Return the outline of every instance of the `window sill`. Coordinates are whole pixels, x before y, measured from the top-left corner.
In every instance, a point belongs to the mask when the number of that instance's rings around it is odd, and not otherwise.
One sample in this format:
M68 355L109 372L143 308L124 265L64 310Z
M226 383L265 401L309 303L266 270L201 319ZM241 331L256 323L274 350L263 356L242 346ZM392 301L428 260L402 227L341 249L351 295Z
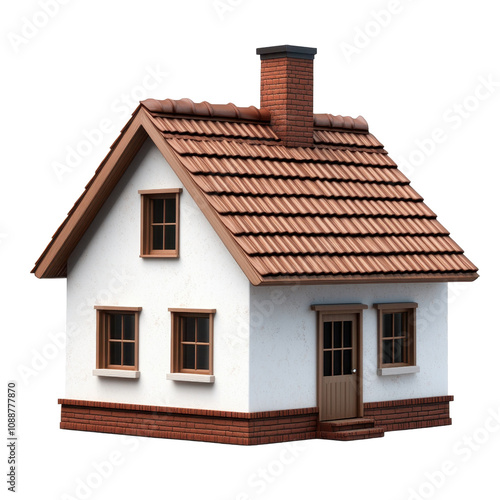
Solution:
M215 383L215 376L206 374L184 373L167 373L166 378L168 380L188 382L205 383Z
M108 369L94 369L92 373L95 376L104 377L127 378L138 379L140 376L140 371L130 370Z
M379 368L376 373L381 376L396 375L411 374L420 372L420 366L400 366L402 367L397 367Z
M140 254L139 257L148 259L151 258L170 258L174 259L179 257L179 254L177 253L175 254Z

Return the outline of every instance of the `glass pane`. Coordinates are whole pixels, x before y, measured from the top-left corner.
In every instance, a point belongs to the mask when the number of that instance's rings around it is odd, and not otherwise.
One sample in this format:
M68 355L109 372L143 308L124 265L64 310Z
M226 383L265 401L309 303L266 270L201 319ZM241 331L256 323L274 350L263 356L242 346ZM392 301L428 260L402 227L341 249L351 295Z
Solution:
M342 346L342 322L338 321L336 321L335 320L333 329L334 345L335 348L341 348Z
M198 345L197 348L197 364L196 368L202 370L209 370L209 346L207 345Z
M383 337L392 337L392 313L386 313L388 314L383 314L383 318L382 327L383 331L382 332Z
M337 350L339 351L333 351L334 357L334 367L333 374L336 375L341 375L342 373L342 350Z
M343 373L344 375L351 374L352 366L352 350L350 349L345 349L347 350L343 350Z
M123 345L123 365L129 366L133 366L135 363L135 344L131 342L124 342Z
M196 318L192 317L185 317L181 319L183 328L182 342L195 342L195 332Z
M163 248L163 227L165 226L160 225L158 226L152 226L152 238L153 236L152 246L153 250L162 250Z
M163 208L164 204L162 199L154 199L152 200L153 212L153 218L152 222L155 223L160 223L164 222L163 217Z
M176 226L174 225L170 225L168 226L164 226L165 228L165 240L164 249L167 250L175 250L176 246Z
M392 363L393 363L392 349L393 341L391 340L384 340L383 343L383 347L382 360L383 364Z
M109 345L110 364L113 365L121 365L121 342L110 342Z
M109 315L110 325L109 338L114 339L121 339L121 327L122 315L120 314L111 314Z
M197 342L209 343L209 318L206 318L202 317L197 319L198 325L197 338Z
M404 350L404 340L402 339L398 339L394 340L394 363L402 363L406 362Z
M352 347L352 321L345 321L344 324L344 345L343 343L344 348L348 347Z
M176 199L174 198L166 198L165 201L166 208L165 221L167 223L175 223L176 221Z
M324 325L324 338L323 342L324 342L323 348L326 349L331 349L332 347L332 322L325 322Z
M127 314L123 315L123 339L130 340L134 340L135 338L135 315L131 314Z
M394 316L394 336L397 337L402 335L403 329L403 313L395 313Z
M323 374L325 376L332 376L332 351L324 351L323 354L323 363L324 367Z
M182 348L183 350L183 362L182 367L185 369L195 369L195 345L191 344L183 344Z

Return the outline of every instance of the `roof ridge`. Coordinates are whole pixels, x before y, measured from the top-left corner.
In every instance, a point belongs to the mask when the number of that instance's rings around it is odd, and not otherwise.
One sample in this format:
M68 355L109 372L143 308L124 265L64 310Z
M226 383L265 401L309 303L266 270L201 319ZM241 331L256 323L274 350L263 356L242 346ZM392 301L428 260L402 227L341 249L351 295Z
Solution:
M368 132L369 130L368 124L364 117L360 116L353 118L349 116L335 115L326 113L320 114L314 113L314 126L324 128L337 128L358 131Z
M270 122L271 118L271 112L266 108L256 108L255 106L243 107L239 107L232 103L222 104L212 104L206 101L200 103L196 103L188 98L184 98L177 100L168 98L163 100L154 99L150 98L140 102L150 112L157 113L187 115L203 117L247 120L265 122ZM361 116L354 118L348 116L334 115L326 113L320 114L314 113L314 126L324 128L341 129L364 132L369 132L367 121Z
M194 103L191 99L185 98L177 100L167 98L163 100L149 99L140 102L148 111L158 113L188 115L204 117L234 119L269 122L271 118L270 112L266 109L259 109L254 106L244 107L238 107L232 103L222 104L212 104L206 101L199 103Z

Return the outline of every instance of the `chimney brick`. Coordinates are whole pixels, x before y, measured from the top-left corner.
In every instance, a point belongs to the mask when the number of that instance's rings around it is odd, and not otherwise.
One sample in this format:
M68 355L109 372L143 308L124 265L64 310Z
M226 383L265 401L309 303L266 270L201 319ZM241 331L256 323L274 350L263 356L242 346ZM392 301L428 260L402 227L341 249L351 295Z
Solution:
M284 45L274 47L258 48L257 52L261 57L261 108L267 108L271 114L271 125L286 147L313 147L313 60L317 50L312 48Z

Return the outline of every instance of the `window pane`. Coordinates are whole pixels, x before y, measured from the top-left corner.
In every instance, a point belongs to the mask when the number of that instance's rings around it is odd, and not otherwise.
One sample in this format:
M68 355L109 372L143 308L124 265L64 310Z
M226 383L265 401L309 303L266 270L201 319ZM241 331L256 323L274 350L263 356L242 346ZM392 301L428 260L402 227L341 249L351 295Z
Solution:
M392 349L393 341L391 340L384 340L383 343L383 347L382 360L383 364L392 363L393 363Z
M134 340L135 338L135 316L131 314L127 314L123 315L123 339L130 340Z
M333 329L334 343L334 347L337 348L341 348L342 346L342 322L338 321L336 321L335 320Z
M326 349L331 349L332 347L332 322L325 322L324 325L324 338L323 342L324 342L323 348Z
M324 364L323 375L326 376L332 376L332 351L324 351L323 354L323 366Z
M120 314L110 314L109 317L110 325L109 338L114 339L121 339L121 327L122 315Z
M185 317L181 319L183 327L182 336L182 342L195 342L195 332L196 318L192 317Z
M181 366L185 369L194 369L195 367L195 345L191 344L185 344L182 346L183 352L183 366Z
M404 330L403 327L403 319L404 313L395 313L394 316L394 335L395 337L403 335Z
M334 355L334 367L333 374L336 375L341 375L342 373L342 368L341 364L342 360L342 350L337 350L339 351L333 351Z
M164 222L163 217L163 213L164 201L161 199L154 199L152 200L153 212L153 218L152 222L155 223L160 223Z
M402 339L398 339L394 340L394 363L402 363L406 362L404 350L404 340Z
M209 341L209 318L207 318L201 317L197 319L198 324L197 341L198 342L208 343Z
M209 346L207 345L198 345L197 348L197 364L196 368L200 370L208 370L209 368Z
M167 198L166 200L165 198L166 211L165 222L168 223L175 223L176 221L176 199L174 198Z
M350 349L345 349L347 350L343 350L343 373L344 375L351 374L352 366L352 350Z
M156 226L152 226L152 234L153 238L152 245L153 250L162 250L163 248L163 225L158 225Z
M121 342L110 342L109 345L110 364L113 365L121 365Z
M345 321L344 324L344 345L343 343L344 348L347 347L352 347L352 321Z
M175 250L176 246L176 226L174 225L167 225L169 226L164 226L165 230L165 238L164 249L167 250Z
M382 329L383 329L382 333L383 337L392 337L392 313L386 313L388 314L383 314L383 320Z
M123 365L129 366L133 366L135 363L135 344L131 342L124 342L123 345Z

